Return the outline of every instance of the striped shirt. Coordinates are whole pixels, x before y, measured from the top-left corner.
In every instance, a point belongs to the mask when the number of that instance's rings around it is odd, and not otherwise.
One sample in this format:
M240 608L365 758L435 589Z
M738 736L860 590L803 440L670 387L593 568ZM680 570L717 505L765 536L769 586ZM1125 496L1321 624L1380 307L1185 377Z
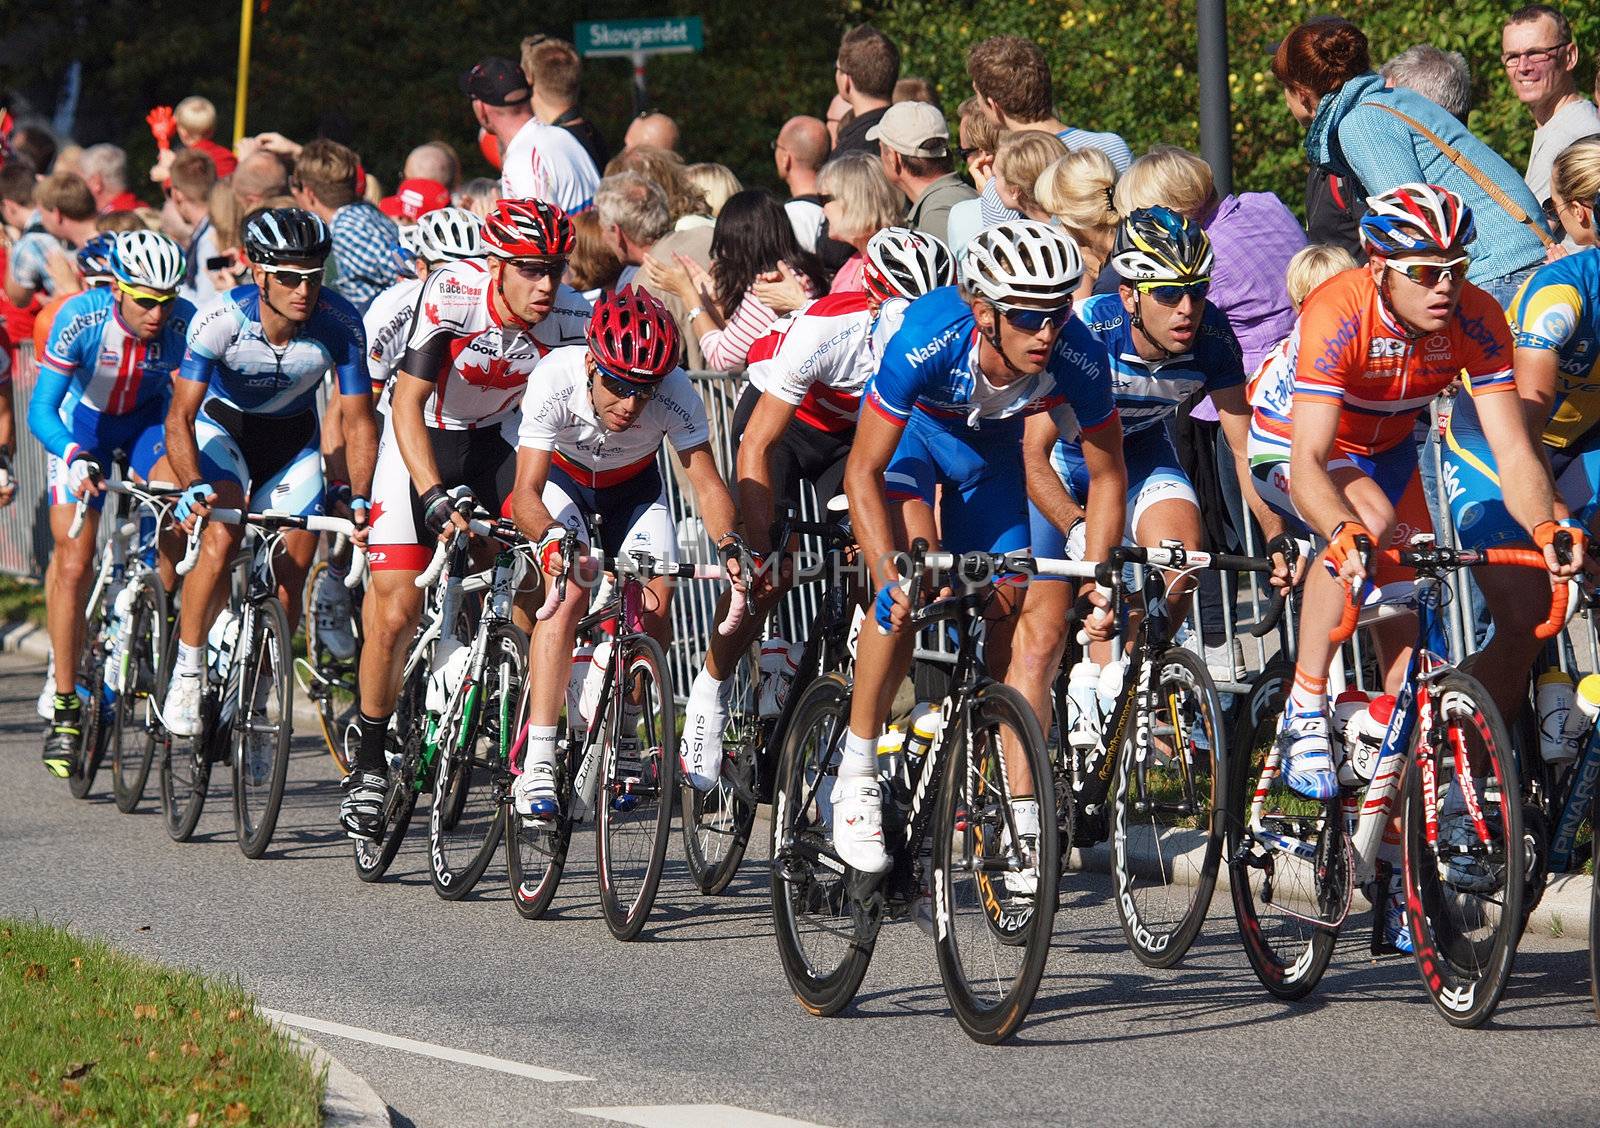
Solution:
M398 240L398 230L395 224L370 203L358 201L336 209L330 224L336 273L332 288L363 313L375 296L392 285L398 278L394 248Z
M752 345L769 331L780 315L757 297L753 287L747 290L735 313L722 328L712 330L700 337L700 346L707 370L740 372L746 367ZM816 296L810 280L801 275L801 282L808 299Z

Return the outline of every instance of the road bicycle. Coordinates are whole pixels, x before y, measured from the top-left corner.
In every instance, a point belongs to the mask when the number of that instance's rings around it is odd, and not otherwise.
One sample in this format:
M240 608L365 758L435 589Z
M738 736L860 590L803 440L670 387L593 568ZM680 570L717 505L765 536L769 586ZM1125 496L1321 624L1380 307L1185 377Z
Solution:
M359 739L357 678L362 638L361 606L366 585L348 582L348 570L343 577L334 574L332 562L342 560L349 569L355 549L347 537L334 537L325 558L316 561L308 573L302 601L305 656L295 658L294 669L299 688L316 710L321 731L329 753L343 775L353 769L355 746ZM320 636L315 612L326 585L341 585L349 591L350 627L357 646L349 659L335 657Z
M834 520L804 521L791 505L774 522L770 544L787 547L793 538L810 537L820 541L821 553L814 557L792 556L796 584L815 583L824 585L817 608L805 633L801 654L775 714L761 710L763 690L772 695L777 686L763 686L757 646L742 658L733 675L723 744L724 760L717 786L703 793L685 782L681 789L681 831L690 878L704 895L718 895L729 885L743 860L759 804L771 802L777 758L800 696L815 679L830 671L847 672L852 658L851 631L862 619L860 586L849 519L836 510ZM770 555L767 567L781 567L780 552Z
M82 705L82 750L68 784L75 798L86 797L103 759L109 756L114 802L123 814L135 810L141 800L154 757L156 743L152 708L164 692L169 629L168 597L155 566L159 530L179 489L163 483L144 483L128 479L125 455L114 453L111 476L99 479L108 495L103 514L104 546L98 556L95 578L85 610L85 634L78 665L77 688ZM68 532L71 539L81 535L90 503L79 500Z
M1034 558L1025 554L933 553L919 538L904 569L912 611L907 630L945 623L955 636L956 656L941 710L943 722L923 755L906 755L882 773L890 799L884 813L884 837L894 865L885 875L860 874L842 862L831 843L832 791L848 722L851 683L838 673L823 674L800 695L780 759L774 800L771 893L780 961L799 1002L814 1015L835 1015L853 1000L868 967L883 920L913 915L924 895L945 994L962 1029L977 1042L996 1043L1014 1034L1027 1015L1041 980L1054 920L1059 849L1050 764L1038 719L1022 694L990 677L980 654L984 620L998 609L997 577L1053 575L1088 577L1094 565ZM1037 848L1025 853L1012 805L1030 797L1041 803ZM958 593L919 606L928 571L951 576ZM1007 756L1026 765L1032 787L1013 779Z
M269 847L281 809L292 735L293 681L291 674L292 640L286 613L277 595L276 558L284 533L296 530L352 535L356 529L350 520L322 515L300 516L271 510L248 514L238 509L214 508L194 526L185 555L177 569L180 576L188 574L197 560L206 521L245 526L245 540L228 571L230 593L208 636L199 735L185 738L160 728L160 786L167 830L174 842L190 839L203 811L213 766L227 756L232 768L234 821L239 847L246 857L259 859ZM363 568L352 568L352 579L359 581Z
M596 568L614 577L614 586L580 622L579 633L598 631L614 621L615 636L602 669L590 675L601 679L593 717L569 714L556 769L560 812L556 819L523 819L508 801L505 807L508 876L515 908L523 917L534 920L545 914L560 884L574 827L593 818L601 906L608 928L619 941L636 939L648 920L663 871L677 789L679 730L670 671L660 644L643 630L645 584L655 577L707 580L726 578L722 566L662 562L646 552L590 556ZM546 619L569 594L582 543L571 532L561 541L559 574L548 580L548 597L537 615ZM736 628L744 613L743 590L736 585L727 615L717 629L725 635ZM520 772L527 727L520 718L513 771Z
M1054 690L1057 806L1063 840L1081 850L1109 840L1114 902L1128 946L1143 964L1161 969L1176 965L1187 952L1206 919L1221 861L1225 835L1227 744L1225 718L1213 680L1202 658L1173 642L1165 575L1177 579L1202 569L1271 574L1272 560L1191 550L1171 542L1158 547L1118 546L1095 570L1097 588L1117 615L1127 599L1128 564L1149 568L1143 584L1143 611L1131 646L1125 649L1120 631L1110 645L1122 668L1111 675L1119 686L1103 726L1086 725L1068 689L1072 650L1082 652L1085 637L1076 639ZM1283 593L1277 592L1255 630L1258 637L1274 630L1283 606ZM1297 551L1291 542L1281 546L1292 569Z
M1342 775L1340 793L1326 800L1305 799L1288 790L1280 778L1282 745L1276 733L1286 682L1281 672L1250 708L1253 722L1240 730L1230 807L1228 861L1235 911L1249 962L1268 992L1283 999L1301 999L1319 983L1359 886L1374 906L1371 947L1375 954L1389 949L1382 940L1389 867L1377 858L1381 841L1401 801L1406 920L1419 972L1437 1011L1454 1026L1477 1027L1493 1013L1509 976L1521 922L1525 869L1518 766L1503 721L1481 684L1449 663L1441 613L1449 571L1464 567L1508 565L1545 569L1543 554L1527 550L1459 551L1435 546L1429 537L1417 537L1410 548L1372 553L1373 558L1416 571L1416 581L1378 588L1361 604L1353 595L1331 640L1339 646L1362 624L1414 612L1417 638L1369 779ZM1535 631L1544 639L1560 631L1565 616L1567 584L1553 588L1549 618ZM1344 688L1343 655L1336 651L1329 692Z

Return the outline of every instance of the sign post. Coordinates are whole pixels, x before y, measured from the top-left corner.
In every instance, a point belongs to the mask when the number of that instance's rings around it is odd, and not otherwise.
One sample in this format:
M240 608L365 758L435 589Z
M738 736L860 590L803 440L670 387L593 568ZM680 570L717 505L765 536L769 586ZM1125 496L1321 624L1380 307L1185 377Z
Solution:
M646 77L647 60L650 55L696 53L704 50L703 30L701 17L671 17L648 20L603 21L579 22L575 29L575 45L580 55L587 58L602 57L628 57L632 60L635 110L641 113L649 107Z

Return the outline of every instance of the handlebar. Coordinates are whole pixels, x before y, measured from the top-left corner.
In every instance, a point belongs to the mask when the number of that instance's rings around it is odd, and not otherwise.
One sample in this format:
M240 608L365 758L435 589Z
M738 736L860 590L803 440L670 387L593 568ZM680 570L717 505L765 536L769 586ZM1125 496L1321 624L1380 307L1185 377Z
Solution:
M324 515L298 515L272 510L251 514L237 508L212 507L207 514L198 518L188 538L185 554L176 569L179 576L188 575L199 558L203 529L208 521L232 525L248 525L269 530L300 530L318 533L331 533L351 538L357 530L355 524L348 519ZM360 565L353 564L345 583L348 588L360 583L366 567L366 554L360 551Z
M1543 553L1533 549L1497 548L1482 551L1458 550L1435 546L1415 549L1381 549L1372 554L1373 560L1429 574L1462 567L1515 566L1547 570L1547 565ZM1552 586L1548 616L1534 630L1535 637L1544 640L1556 636L1564 627L1571 585L1564 582ZM1362 607L1357 591L1347 588L1347 596L1339 624L1330 633L1330 642L1336 646L1348 640L1357 628Z

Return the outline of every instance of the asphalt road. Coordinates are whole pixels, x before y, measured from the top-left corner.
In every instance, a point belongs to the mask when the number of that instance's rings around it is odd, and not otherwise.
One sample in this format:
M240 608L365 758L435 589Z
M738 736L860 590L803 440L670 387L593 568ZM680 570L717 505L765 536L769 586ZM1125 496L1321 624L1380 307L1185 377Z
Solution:
M1600 1037L1589 1010L1583 936L1529 935L1496 1022L1482 1031L1453 1031L1434 1015L1408 958L1366 959L1359 920L1316 994L1292 1007L1266 998L1243 958L1225 895L1188 960L1174 972L1147 971L1127 953L1102 880L1084 877L1057 917L1056 945L1033 1017L1013 1043L992 1049L968 1042L947 1013L930 944L910 923L886 928L859 1000L842 1016L824 1021L804 1015L786 988L771 936L763 867L751 863L724 898L700 898L676 867L664 883L653 924L630 946L610 939L595 903L592 855L576 843L554 918L532 924L516 917L498 864L470 900L446 905L430 891L419 830L383 885L356 881L347 840L333 828L335 769L317 744L299 741L283 822L268 858L252 863L234 845L227 782L216 783L195 842L170 843L151 797L133 816L118 815L103 781L80 803L38 765L37 662L4 655L0 672L0 913L36 915L105 937L129 951L238 978L270 1009L358 1028L359 1037L312 1035L378 1089L401 1126L602 1124L578 1108L643 1125L1101 1124L1106 1125L1435 1123L1457 1125L1600 1122L1600 1077L1590 1065ZM534 1067L519 1074L373 1044L387 1034ZM681 1105L731 1105L731 1111L661 1109Z

